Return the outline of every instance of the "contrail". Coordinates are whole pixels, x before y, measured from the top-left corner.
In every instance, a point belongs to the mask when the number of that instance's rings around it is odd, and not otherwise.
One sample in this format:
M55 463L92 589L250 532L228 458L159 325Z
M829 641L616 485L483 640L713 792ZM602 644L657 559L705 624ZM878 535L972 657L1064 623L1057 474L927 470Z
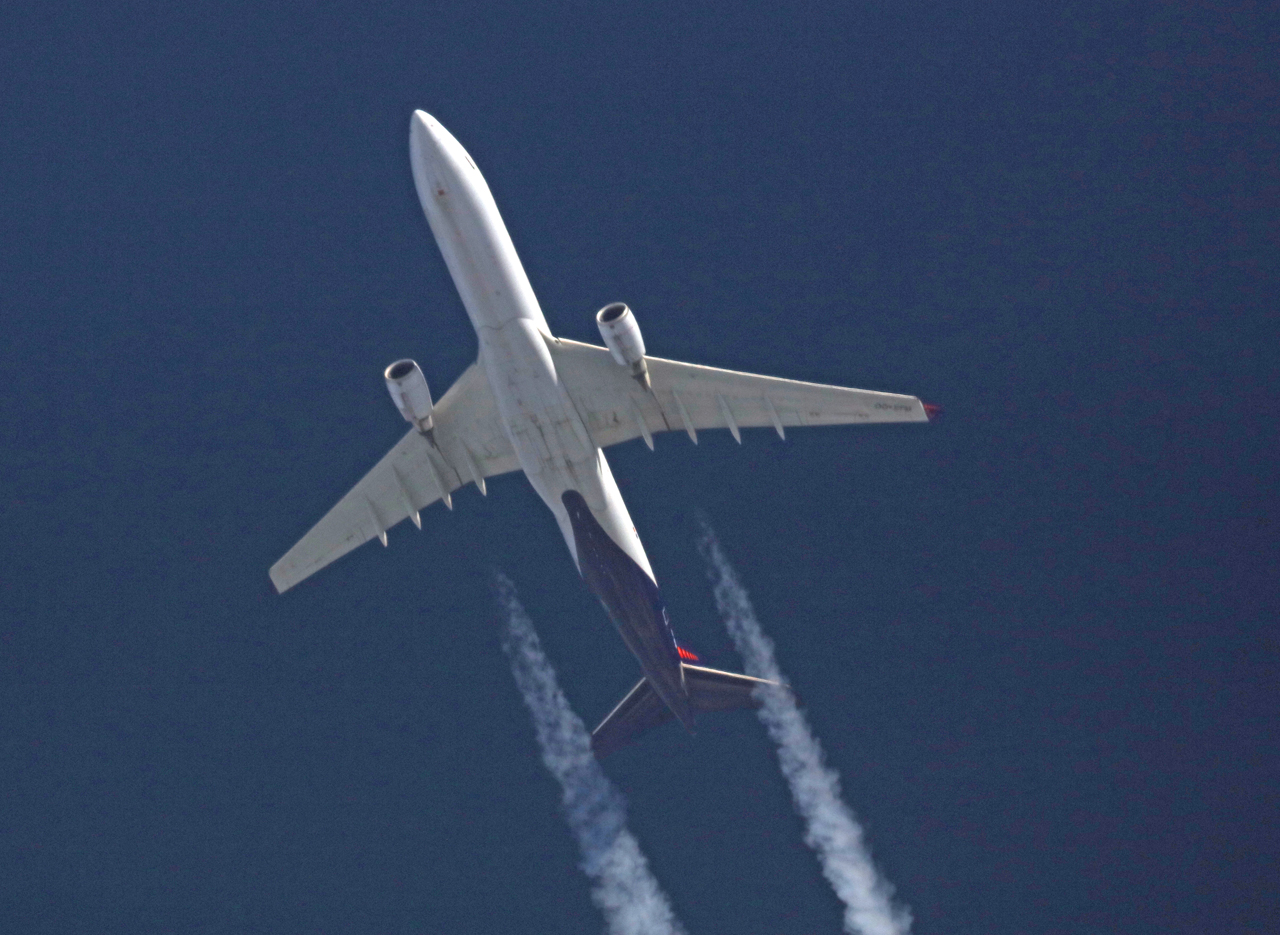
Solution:
M838 774L825 765L823 750L789 692L775 690L762 691L760 717L777 746L781 769L790 787L795 805L806 826L805 841L817 854L823 873L844 905L844 929L850 935L907 935L911 926L910 910L891 904L892 886L878 874L863 839L863 831L849 807L841 800ZM709 525L703 520L700 548L707 563L716 603L749 675L785 683L775 657L773 642L762 631L747 594Z
M502 643L519 690L531 713L544 764L561 785L564 813L583 855L582 868L594 882L593 899L602 910L611 935L683 935L683 930L673 913L633 835L627 830L624 800L607 779L591 751L590 736L557 684L556 676L543 651L531 621L517 597L513 583L502 573L495 574L495 591L506 620Z

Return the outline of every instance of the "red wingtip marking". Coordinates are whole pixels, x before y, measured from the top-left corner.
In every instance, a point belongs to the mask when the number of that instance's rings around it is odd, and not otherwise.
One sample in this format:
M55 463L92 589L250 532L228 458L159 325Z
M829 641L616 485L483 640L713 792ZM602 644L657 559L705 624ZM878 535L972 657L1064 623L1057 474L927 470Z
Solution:
M942 408L937 405L926 403L924 403L923 406L928 420L932 421L934 419L942 412Z
M699 661L699 657L695 654L681 647L677 646L678 655L682 659L695 662Z

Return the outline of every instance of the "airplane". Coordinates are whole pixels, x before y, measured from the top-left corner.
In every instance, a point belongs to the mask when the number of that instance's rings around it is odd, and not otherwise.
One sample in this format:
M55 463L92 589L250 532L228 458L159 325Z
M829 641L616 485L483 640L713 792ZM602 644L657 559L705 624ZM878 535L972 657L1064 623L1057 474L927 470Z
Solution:
M436 403L416 361L396 360L383 372L389 394L411 429L270 571L270 579L281 594L362 543L378 538L385 547L389 528L407 518L421 529L420 511L439 500L452 510L452 493L470 482L486 495L486 478L521 470L554 516L582 578L601 603L640 666L642 678L592 733L593 750L601 758L674 717L692 733L696 713L755 706L763 680L693 664L697 658L678 643L654 574L602 449L640 437L652 451L656 433L683 430L696 445L699 430L727 429L740 444L742 428L773 428L784 440L787 427L928 421L936 409L911 396L815 384L725 370L648 356L635 313L623 302L609 303L595 315L605 347L554 337L548 326L489 189L472 157L436 119L419 109L410 120L410 156L416 190L428 223L478 337L479 356Z

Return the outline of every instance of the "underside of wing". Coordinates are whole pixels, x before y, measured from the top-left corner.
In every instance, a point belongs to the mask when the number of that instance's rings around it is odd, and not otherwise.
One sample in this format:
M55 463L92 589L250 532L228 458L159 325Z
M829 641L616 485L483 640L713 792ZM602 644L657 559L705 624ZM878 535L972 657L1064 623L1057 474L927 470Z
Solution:
M686 431L695 441L698 429L727 429L737 437L741 428L770 427L785 436L785 427L928 421L928 413L918 397L803 382L646 357L652 390L646 390L625 368L615 363L606 348L555 338L549 344L557 370L596 444L605 447L642 436L651 447L652 435L664 431Z
M432 410L435 426L431 439L413 429L296 544L269 571L276 589L281 593L368 540L379 537L386 545L386 530L407 517L419 522L418 511L441 499L451 506L450 493L471 481L484 490L484 478L509 472L519 466L501 423L493 396L483 371L473 363Z

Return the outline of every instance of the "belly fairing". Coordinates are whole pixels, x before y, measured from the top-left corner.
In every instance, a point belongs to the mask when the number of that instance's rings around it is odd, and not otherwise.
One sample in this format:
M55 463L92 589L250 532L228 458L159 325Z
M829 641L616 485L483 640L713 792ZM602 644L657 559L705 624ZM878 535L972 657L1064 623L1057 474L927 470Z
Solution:
M512 445L530 483L556 517L571 553L577 562L577 547L561 496L571 489L580 495L613 542L624 551L653 579L653 572L603 452L592 443L568 393L562 387L545 339L531 320L517 319L500 327L478 329L481 343L481 358Z

